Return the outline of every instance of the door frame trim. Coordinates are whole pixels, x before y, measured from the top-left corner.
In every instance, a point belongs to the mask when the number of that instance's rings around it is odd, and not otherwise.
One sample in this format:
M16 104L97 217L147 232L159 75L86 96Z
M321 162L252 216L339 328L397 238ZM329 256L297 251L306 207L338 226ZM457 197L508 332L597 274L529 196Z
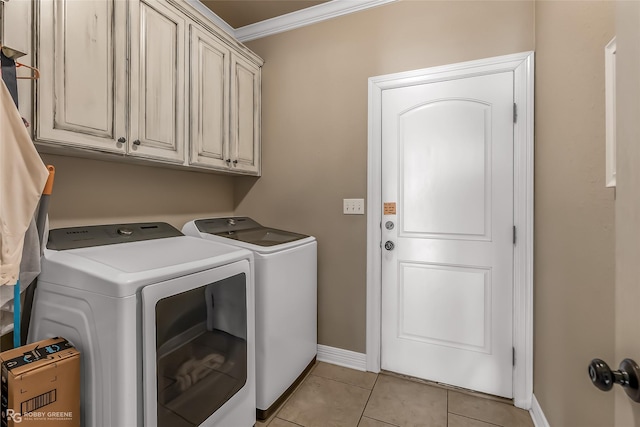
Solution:
M520 53L369 78L368 117L367 248L367 269L366 280L367 290L366 349L367 371L379 372L381 367L381 231L382 211L381 188L382 184L381 159L382 140L381 131L383 90L509 71L514 72L514 100L517 106L517 120L514 126L514 225L518 228L517 241L514 247L513 271L514 277L513 308L513 343L515 350L516 363L513 370L513 398L515 406L529 410L532 404L533 388L533 255L534 195L534 51Z

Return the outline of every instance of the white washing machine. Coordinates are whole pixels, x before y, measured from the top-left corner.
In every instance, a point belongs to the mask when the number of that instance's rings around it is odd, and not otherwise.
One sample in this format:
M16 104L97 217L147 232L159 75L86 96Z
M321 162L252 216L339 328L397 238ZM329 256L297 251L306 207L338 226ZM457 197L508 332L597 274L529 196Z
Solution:
M275 410L314 364L317 351L317 243L314 237L266 227L247 217L231 217L194 220L184 225L183 233L213 241L232 244L253 251L255 260L256 314L256 387L257 417L264 420Z
M88 427L191 427L195 426L246 427L255 425L255 338L253 254L237 247L188 237L166 223L144 223L70 228L51 230L35 297L29 334L29 342L56 336L67 338L81 353L81 425Z

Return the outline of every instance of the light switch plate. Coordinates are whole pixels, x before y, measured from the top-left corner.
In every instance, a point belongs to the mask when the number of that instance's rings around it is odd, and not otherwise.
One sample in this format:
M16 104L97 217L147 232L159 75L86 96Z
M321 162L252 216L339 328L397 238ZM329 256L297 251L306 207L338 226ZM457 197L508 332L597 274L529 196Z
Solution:
M364 199L343 199L343 213L347 215L364 215Z

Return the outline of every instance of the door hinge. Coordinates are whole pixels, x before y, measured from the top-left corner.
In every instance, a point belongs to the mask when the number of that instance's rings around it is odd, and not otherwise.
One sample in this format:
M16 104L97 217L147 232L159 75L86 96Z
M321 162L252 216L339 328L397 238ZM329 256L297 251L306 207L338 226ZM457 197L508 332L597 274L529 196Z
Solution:
M515 353L515 347L512 347L512 366L515 366L515 360L516 362Z
M516 244L517 236L517 230L515 224L513 227L513 242L514 246Z
M513 123L516 123L517 121L517 105L515 102L513 105Z

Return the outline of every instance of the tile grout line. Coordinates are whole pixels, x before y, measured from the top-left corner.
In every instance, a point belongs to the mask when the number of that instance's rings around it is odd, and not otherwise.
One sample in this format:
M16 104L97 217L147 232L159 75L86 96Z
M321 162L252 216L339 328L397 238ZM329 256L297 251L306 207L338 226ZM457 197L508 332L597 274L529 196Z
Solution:
M371 389L361 386L343 381L338 379L325 377L311 373L310 372L309 376L316 376L316 377L337 382L343 384L359 388L364 390L371 391L373 390L373 386ZM377 376L376 378L376 383L377 381ZM375 387L375 382L374 385Z
M296 422L291 421L275 416L271 422L267 426L267 427L276 419L281 419L279 420L284 421L300 427L305 427L304 425L296 423Z
M402 427L397 425L396 424L392 424L387 421L380 420L376 418L370 417L366 417L366 418L374 420L385 424L394 427Z
M363 417L364 419L364 413L374 390L380 376L379 372L377 375L376 373L376 381L375 381L373 386L370 391L369 397L366 402L358 424L359 425L362 420ZM386 421L381 420L371 417L366 417L373 420L378 421L391 426L396 427L401 427L394 424L392 424Z
M285 418L280 418L279 415L287 404L311 376L318 378L323 380L330 381L347 386L351 387L355 387L362 390L369 392L368 396L359 419L358 423L361 421L364 411L368 402L370 398L374 387L377 382L378 378L378 374L376 374L376 380L373 385L371 389L346 382L340 380L319 375L314 373L315 367L313 368L295 390L280 407L273 416L270 422L264 427L269 427L275 418L297 425L295 426L307 427Z
M298 385L285 400L280 406L277 411L273 415L273 417L269 423L264 427L269 427L270 424L277 418L283 421L297 425L301 427L306 427L302 425L278 416L293 397L302 387L317 368L319 362L316 362L313 366ZM316 377L319 375L315 375Z
M379 372L377 375L376 373L376 378L372 387L369 392L369 395L365 403L358 421L358 426L359 426L361 422L364 415L364 413L373 393L374 388L378 381L379 376Z
M443 383L432 381L397 373L390 371L382 370L381 374L396 378L407 380L412 382L446 390L451 392L458 393L486 400L504 404L510 406L514 406L512 400L498 396L488 394Z
M461 417L477 421L488 424L492 426L501 427L505 427L505 426L484 420L477 418L472 417L467 415L461 414L454 412L448 412L447 417L448 419L448 414L450 413Z
M283 418L279 418L279 414L291 399L302 386L315 369L317 365L317 362L302 380L280 405L277 409L272 416L271 420L264 427L269 427L273 421L277 418L284 421L292 423L296 425L300 425L291 421L287 420ZM305 427L304 425L300 427Z
M401 427L386 421L364 415L372 397L373 392L379 382L381 373L376 373L374 382L371 388L355 384L346 381L341 378L331 378L327 376L319 375L315 372L317 364L307 375L304 379L291 395L285 400L275 413L269 423L265 427L269 426L277 419L299 427L306 427L305 425L285 418L280 418L279 415L282 411L288 402L299 390L309 378L311 376L324 380L347 386L354 387L368 392L367 398L361 411L357 424L358 427L365 417L366 418L395 427ZM472 394L450 389L446 389L446 400L445 404L446 422L447 427L450 421L449 416L452 414L468 420L474 420L485 424L492 427L504 427L504 425L488 421L461 413L451 408L450 401L451 393L460 393L474 397L481 398L484 396L473 396ZM420 384L432 387L434 387L434 384L424 383L420 381L411 381ZM405 380L411 380L400 376L390 375L390 377ZM508 403L495 400L494 403L510 406ZM435 388L445 388L436 385Z
M449 425L449 396L450 392L451 391L447 390L446 395L446 426L448 427Z

